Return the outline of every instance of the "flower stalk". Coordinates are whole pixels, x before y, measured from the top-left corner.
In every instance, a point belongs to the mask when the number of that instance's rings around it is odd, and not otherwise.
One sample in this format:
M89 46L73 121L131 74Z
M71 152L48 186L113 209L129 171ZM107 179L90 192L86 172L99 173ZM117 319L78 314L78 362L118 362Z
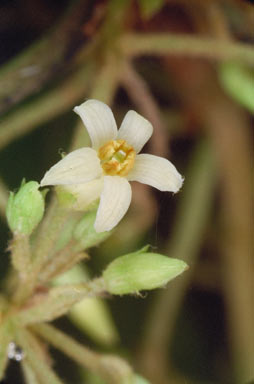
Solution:
M31 301L27 303L27 308L23 308L16 316L21 325L25 326L30 324L48 321L51 321L67 313L73 305L79 302L86 297L101 296L105 291L104 281L101 279L95 279L87 283L71 285L66 285L53 288L46 294L40 293L34 296Z
M133 374L129 365L124 361L116 356L99 354L94 352L80 344L62 332L49 325L41 324L32 327L33 331L39 335L56 348L61 351L79 364L92 371L100 375L103 380L104 378L108 384L117 384L122 383L129 384L133 383Z
M25 359L28 361L30 368L34 373L35 377L39 378L41 384L64 384L57 376L53 371L50 366L48 361L46 361L40 344L34 336L28 331L20 327L17 332L15 337L17 342L24 351L25 355Z

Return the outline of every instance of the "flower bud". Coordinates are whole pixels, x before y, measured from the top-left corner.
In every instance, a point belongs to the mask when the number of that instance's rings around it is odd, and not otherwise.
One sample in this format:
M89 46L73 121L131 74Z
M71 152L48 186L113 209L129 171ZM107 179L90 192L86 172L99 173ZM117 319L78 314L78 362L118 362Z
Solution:
M74 230L73 235L74 239L78 242L78 249L83 250L91 247L97 245L108 238L111 233L109 231L97 233L94 228L94 224L96 217L96 211L92 211L85 214L85 215L76 226Z
M14 233L19 234L26 235L30 235L35 228L41 220L43 216L44 212L44 199L42 193L38 190L39 184L34 181L30 181L30 182L22 184L18 192L15 194L11 192L8 200L6 212L7 219L9 226Z
M161 287L180 274L187 269L187 264L180 260L171 258L154 253L142 253L134 252L136 253L127 254L112 261L103 273L103 276L107 291L111 293L120 295L125 294L136 293L142 290L149 290Z

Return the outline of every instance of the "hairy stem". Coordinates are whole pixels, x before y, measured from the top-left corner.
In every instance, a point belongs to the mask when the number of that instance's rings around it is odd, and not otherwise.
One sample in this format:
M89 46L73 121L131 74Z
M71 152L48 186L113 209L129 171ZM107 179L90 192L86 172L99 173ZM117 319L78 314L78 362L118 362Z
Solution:
M32 260L32 258L30 246L29 237L30 236L24 235L15 234L10 245L11 255L13 267L18 271L20 278L21 281L24 282L29 274L30 267Z
M40 383L31 365L27 360L23 360L21 364L22 369L24 377L26 384L40 384Z
M101 296L106 291L103 279L97 278L99 279L92 280L86 283L71 285L63 285L52 289L47 293L35 295L28 304L27 308L22 309L17 316L20 324L25 325L47 321L51 321L67 313L73 306L75 304L87 297Z
M98 374L110 384L129 384L133 383L132 371L126 362L119 358L111 355L102 355L94 352L74 340L60 331L49 325L44 324L40 324L33 328L33 330L55 347L61 351L79 364L92 371Z
M23 349L25 354L25 358L28 362L31 368L39 379L41 384L64 384L56 375L52 370L49 365L43 357L40 345L30 332L24 329L18 328L16 335L16 340L19 346Z

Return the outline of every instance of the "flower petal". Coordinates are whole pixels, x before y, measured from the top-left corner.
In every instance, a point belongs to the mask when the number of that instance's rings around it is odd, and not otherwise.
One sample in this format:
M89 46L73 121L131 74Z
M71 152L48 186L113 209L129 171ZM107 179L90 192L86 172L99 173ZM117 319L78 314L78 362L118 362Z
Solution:
M164 158L148 154L141 154L136 156L134 168L129 172L127 179L133 181L138 181L142 183L150 185L162 191L170 191L176 193L181 187L183 182L183 178L178 172L175 167L171 162Z
M153 132L153 128L150 122L136 112L131 110L126 114L119 130L117 138L126 140L126 142L134 148L137 153L142 149L151 136Z
M97 232L109 231L116 226L125 214L129 207L131 200L131 187L129 183L125 178L117 176L104 176L104 185L99 206L95 223L94 227Z
M50 169L45 175L41 182L41 186L52 185L60 185L79 184L87 182L92 180L101 176L102 170L99 159L97 155L96 151L91 148L82 148L72 152L67 155Z
M73 204L72 207L73 209L78 211L82 211L88 208L89 205L96 201L100 197L103 187L103 179L101 176L101 178L82 184L78 184L65 186L60 188L63 188L69 192L74 196L76 200Z
M113 114L111 110L107 105L100 101L91 99L78 106L74 108L74 112L76 112L81 118L86 127L92 142L92 148L97 149L108 141L116 139L117 133L117 128L115 120Z

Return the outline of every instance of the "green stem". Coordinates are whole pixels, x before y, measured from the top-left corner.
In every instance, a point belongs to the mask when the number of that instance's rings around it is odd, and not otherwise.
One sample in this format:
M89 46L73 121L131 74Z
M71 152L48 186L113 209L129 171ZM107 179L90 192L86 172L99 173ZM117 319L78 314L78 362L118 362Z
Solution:
M23 280L17 291L15 295L15 302L21 303L31 295L35 288L38 283L38 275L41 270L53 254L55 245L61 231L68 217L69 212L59 206L56 198L51 204L48 211L46 216L42 224L37 237L34 244L34 258L29 266L29 272L27 278Z
M24 350L25 356L31 368L39 379L41 384L64 384L56 375L52 370L43 357L42 350L40 354L41 347L33 336L25 329L19 328L16 334L16 340L18 345Z
M60 331L49 325L43 324L38 324L33 330L55 347L61 351L79 364L92 371L98 374L110 384L118 384L122 383L129 384L133 383L132 371L126 362L119 358L109 355L102 355L94 352L74 340Z
M0 112L3 112L19 102L29 95L40 89L51 78L56 76L56 68L60 69L67 63L66 55L73 40L77 38L77 33L81 33L80 27L83 22L83 10L87 0L79 0L72 3L68 8L57 24L46 36L33 44L20 54L3 66L0 71Z
M25 235L14 234L12 241L10 246L11 252L12 263L15 269L18 271L22 284L26 279L29 274L30 267L32 259L29 238L29 236Z
M0 178L0 215L4 217L5 219L6 213L6 207L8 199L8 191L3 181Z
M42 284L63 273L72 268L76 264L82 260L90 258L85 252L75 252L75 242L69 242L68 245L55 254L51 261L43 269L39 275L38 278Z
M216 182L216 163L213 153L207 141L199 144L195 152L187 174L182 194L182 198L177 216L173 234L166 248L166 253L173 258L178 258L185 261L192 269L197 261L208 219L209 220L214 194L214 190ZM157 378L159 382L168 382L167 376L169 378L167 355L168 346L173 336L173 332L176 322L176 318L191 276L189 272L174 281L173 281L167 289L157 293L157 299L151 309L144 335L144 340L142 349L139 354L140 364L151 380ZM152 362L157 358L158 363L157 369L150 369L154 366Z
M2 380L4 376L8 361L7 351L9 343L13 340L13 328L11 323L7 321L3 324L4 323L1 323L1 319L0 317L0 321L1 325L0 326L0 380Z
M51 289L48 293L43 296L40 294L34 296L32 305L27 308L23 309L16 315L20 324L25 325L47 321L51 321L67 313L73 306L75 304L87 297L101 296L106 291L103 279L96 279L86 283L71 285L64 285Z
M130 56L151 55L180 55L200 57L217 60L237 60L250 65L254 65L254 50L252 45L244 43L232 42L211 38L205 38L198 36L192 36L185 34L174 35L169 33L161 33L137 34L127 34L121 38L121 45L123 53Z
M23 360L21 364L22 369L24 377L26 384L40 384L40 383L37 378L36 374L33 369L31 365L28 361L24 360Z
M70 211L65 209L59 205L57 198L54 198L49 207L48 211L39 231L38 237L36 239L34 246L35 252L33 269L39 272L43 266L47 264L55 250L56 243L63 228L70 215Z
M102 68L98 70L97 76L95 77L92 90L90 94L90 99L97 99L105 103L110 105L112 103L114 96L119 84L121 66L114 57L110 56L107 60L106 64L102 66ZM90 141L85 130L82 122L79 122L77 127L76 132L72 141L71 150L75 149L87 144Z
M13 140L31 131L35 128L39 126L69 109L84 96L87 88L87 84L92 74L92 66L87 65L78 70L63 83L58 85L57 87L31 100L19 108L13 113L7 116L1 121L0 134L0 150L6 146Z

